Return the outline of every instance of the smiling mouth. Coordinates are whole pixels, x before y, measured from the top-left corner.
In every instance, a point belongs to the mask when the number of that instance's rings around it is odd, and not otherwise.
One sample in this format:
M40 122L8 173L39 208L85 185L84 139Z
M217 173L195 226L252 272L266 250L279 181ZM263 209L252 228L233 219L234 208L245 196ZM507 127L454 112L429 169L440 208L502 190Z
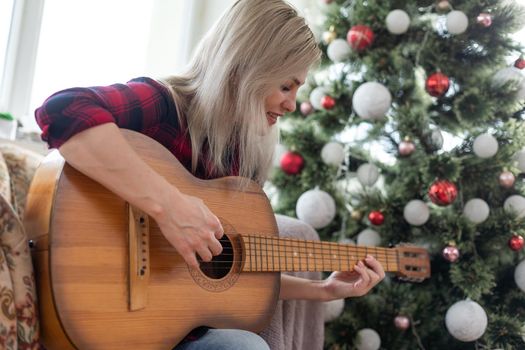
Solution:
M272 125L276 123L278 119L281 115L280 115L270 112L265 113L267 114L269 124Z

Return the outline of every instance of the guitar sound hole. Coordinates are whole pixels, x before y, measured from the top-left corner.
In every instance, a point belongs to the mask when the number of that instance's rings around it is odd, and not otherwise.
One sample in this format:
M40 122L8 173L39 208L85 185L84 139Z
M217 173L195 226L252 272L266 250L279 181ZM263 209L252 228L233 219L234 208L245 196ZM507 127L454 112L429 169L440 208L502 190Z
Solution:
M208 277L214 279L220 279L224 277L229 273L232 268L234 261L235 256L232 244L226 234L219 240L223 248L222 252L219 256L214 256L211 262L204 262L198 257L199 262L201 271Z

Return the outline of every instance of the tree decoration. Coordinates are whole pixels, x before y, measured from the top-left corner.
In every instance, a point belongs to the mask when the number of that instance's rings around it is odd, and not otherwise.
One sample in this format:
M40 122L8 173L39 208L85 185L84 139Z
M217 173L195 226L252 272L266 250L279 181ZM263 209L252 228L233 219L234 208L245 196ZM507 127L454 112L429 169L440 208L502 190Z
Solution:
M403 214L406 221L410 224L414 226L420 226L426 223L430 216L430 212L429 208L427 204L421 200L417 199L413 199L406 204L404 208Z
M327 90L326 88L322 86L318 86L311 91L309 98L312 105L316 110L320 110L323 108L322 105L321 101L323 97L327 94Z
M377 211L371 211L368 216L369 221L374 225L378 226L383 224L385 219L384 215L381 211L375 210Z
M492 15L491 15L488 13L480 13L477 17L476 19L478 24L482 25L484 27L490 27L492 23Z
M465 205L463 209L463 214L467 219L473 223L478 224L484 222L488 218L490 211L488 204L483 200L479 198L473 198L468 201Z
M454 10L448 13L446 17L446 26L448 33L456 35L461 34L465 32L468 26L468 17L462 11Z
M504 171L499 175L499 179L498 179L501 186L505 188L512 188L515 182L515 177L513 173L509 171Z
M366 228L359 233L357 237L357 243L358 245L369 246L379 246L381 243L381 237L378 232L370 228Z
M321 98L321 104L324 109L328 110L332 109L335 105L335 99L330 96L326 95Z
M436 151L442 148L443 147L444 139L442 134L440 130L438 129L433 129L433 130L426 134L425 136L425 140L428 145L431 146L432 150Z
M449 10L450 9L450 5L449 1L445 0L441 0L443 1L438 1L436 5L436 8L438 12L444 12Z
M353 210L351 213L351 218L356 221L360 221L363 217L363 213L361 211L357 210Z
M515 154L515 158L517 163L516 165L519 170L523 172L525 172L525 149L522 149Z
M369 163L365 163L365 164L360 165L358 169L357 170L357 177L359 182L364 186L371 186L375 184L378 179L379 175L379 169L373 164Z
M431 185L429 189L428 194L430 198L433 203L441 206L445 206L449 205L454 202L456 198L458 193L457 188L455 184L447 180L437 180Z
M386 22L386 26L389 32L393 34L397 35L405 33L408 29L410 25L410 18L408 14L404 11L399 9L397 9L390 12L387 16L385 22Z
M388 89L380 83L376 82L365 82L358 87L354 93L352 99L353 108L357 115L366 120L381 120L389 110L392 101L392 97Z
M321 153L321 157L324 163L328 165L336 166L340 166L344 160L345 154L343 146L338 142L329 142L322 147Z
M427 79L425 85L426 90L430 95L435 97L439 97L443 95L448 91L450 84L449 78L445 75L440 72L437 72L430 75Z
M374 330L370 328L365 328L358 331L356 335L355 345L357 350L376 350L380 349L381 345L381 339L378 333Z
M523 237L522 236L517 234L513 234L511 238L509 239L508 244L509 248L514 251L518 251L522 249L524 245L525 241Z
M306 116L310 115L313 111L314 109L312 105L309 101L305 101L300 104L300 110L303 115Z
M408 139L404 139L406 140L401 141L398 146L398 150L400 155L405 157L411 155L415 150L415 144L411 141Z
M444 259L452 263L456 262L459 258L460 254L459 249L453 244L451 244L447 246L442 250L442 255Z
M488 158L492 157L497 153L498 149L498 144L497 139L493 136L487 133L479 135L475 139L473 145L473 150L476 155L481 158Z
M520 69L514 67L506 67L501 69L496 73L492 79L492 87L497 89L507 84L511 84L516 87L515 92L515 98L520 101L525 99L525 76L521 73Z
M343 313L344 309L345 303L344 299L337 299L329 301L323 303L324 305L324 321L325 323L330 322L336 319Z
M394 324L397 329L401 330L405 330L409 328L410 326L410 320L407 316L401 315L399 315L394 318Z
M523 196L519 195L511 195L505 200L504 205L504 210L517 216L517 218L521 219L521 218L525 217L525 199Z
M514 67L515 67L521 70L525 68L525 60L523 56L520 56L514 63Z
M336 63L341 62L347 59L351 53L351 49L349 45L346 40L342 39L335 39L328 45L327 50L327 55L329 59Z
M516 284L519 288L521 290L525 293L525 260L522 260L516 267L514 271L514 279Z
M296 152L289 151L284 153L280 160L280 164L281 168L286 174L291 175L296 175L300 173L304 166L304 158L300 154Z
M371 28L365 25L356 25L351 27L347 34L347 41L351 48L357 51L362 51L371 46L373 42L374 38L374 34Z
M323 33L322 38L323 36L323 41L327 44L329 44L333 42L336 38L337 36L337 32L336 34L334 26L330 26L329 30L324 32Z
M480 338L485 332L488 322L487 316L485 311L479 304L474 301L468 299L466 300L458 301L449 308L446 314L445 319L446 328L453 337L464 342L471 342Z
M325 227L332 222L336 214L336 207L335 202L331 195L326 192L316 188L305 192L300 196L296 204L296 214L299 219L309 224L316 229L319 229Z

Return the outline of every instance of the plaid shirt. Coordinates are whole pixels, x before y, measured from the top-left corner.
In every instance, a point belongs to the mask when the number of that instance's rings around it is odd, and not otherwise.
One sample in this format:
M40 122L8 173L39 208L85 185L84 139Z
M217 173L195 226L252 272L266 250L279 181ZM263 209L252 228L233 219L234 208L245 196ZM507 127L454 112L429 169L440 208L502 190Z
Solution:
M48 143L51 148L58 148L75 134L94 126L110 122L114 122L121 128L134 130L152 138L166 147L187 169L191 171L191 160L192 152L190 139L185 126L180 124L173 98L167 87L150 78L142 77L130 81L126 84L116 84L109 86L103 86L84 88L73 88L58 92L49 97L35 112L36 120L42 131L42 139ZM199 158L197 169L194 175L201 178L208 179L217 177L210 162L206 161L208 152L204 150ZM232 166L229 175L238 175L237 162L231 162Z

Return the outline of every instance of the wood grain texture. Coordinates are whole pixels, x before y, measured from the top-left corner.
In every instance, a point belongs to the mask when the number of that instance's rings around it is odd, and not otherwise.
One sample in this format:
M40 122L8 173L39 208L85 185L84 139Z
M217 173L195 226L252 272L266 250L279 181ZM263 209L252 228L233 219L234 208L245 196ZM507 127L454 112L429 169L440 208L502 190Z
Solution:
M49 349L68 349L62 346L70 340L77 349L169 349L178 342L193 328L203 325L220 328L238 328L259 331L270 321L279 293L279 274L270 272L239 275L234 285L219 292L227 277L217 280L209 280L209 289L197 284L183 260L165 239L154 221L150 221L150 275L147 307L139 311L128 312L128 221L127 204L120 198L66 164L61 172L56 162L57 169L37 174L34 190L41 194L30 196L30 207L39 207L42 212L29 217L28 227L32 237L40 239L48 233L49 251L39 245L38 250L44 250L43 257L36 260L41 302L48 306L41 308L42 338ZM254 232L271 235L278 234L273 212L266 197L257 185L252 185L244 192L237 191L238 179L229 178L207 181L196 179L187 172L163 146L140 134L124 131L125 135L141 157L155 170L184 192L201 198L212 211L237 233ZM40 200L46 205L37 205ZM47 325L55 325L52 330Z

